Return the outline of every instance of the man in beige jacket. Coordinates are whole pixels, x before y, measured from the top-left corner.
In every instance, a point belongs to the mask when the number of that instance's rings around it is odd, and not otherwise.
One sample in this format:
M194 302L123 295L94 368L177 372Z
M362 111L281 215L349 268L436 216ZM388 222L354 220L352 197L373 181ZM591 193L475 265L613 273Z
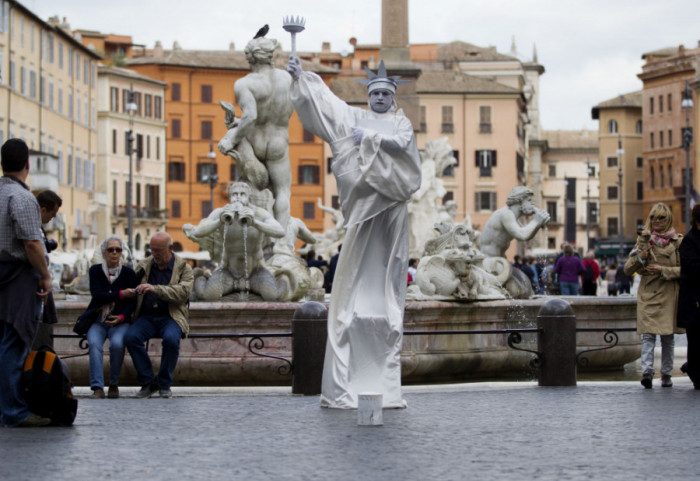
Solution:
M151 239L150 244L152 255L137 264L135 271L140 283L135 289L139 296L134 316L135 320L125 335L124 342L128 349L137 372L137 381L142 387L135 397L146 398L158 391L160 396L166 398L172 397L172 375L178 361L180 340L189 333L187 302L193 285L193 269L181 258L173 253L173 241L171 236L164 232L156 232ZM156 378L144 343L154 337L162 337L162 352L159 372Z

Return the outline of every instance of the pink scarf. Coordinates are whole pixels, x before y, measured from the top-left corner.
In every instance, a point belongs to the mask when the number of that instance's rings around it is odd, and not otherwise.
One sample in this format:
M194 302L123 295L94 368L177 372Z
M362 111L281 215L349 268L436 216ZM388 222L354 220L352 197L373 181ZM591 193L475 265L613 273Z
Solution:
M674 228L671 229L663 233L652 232L650 240L652 244L662 247L666 247L671 239L676 236L676 232Z

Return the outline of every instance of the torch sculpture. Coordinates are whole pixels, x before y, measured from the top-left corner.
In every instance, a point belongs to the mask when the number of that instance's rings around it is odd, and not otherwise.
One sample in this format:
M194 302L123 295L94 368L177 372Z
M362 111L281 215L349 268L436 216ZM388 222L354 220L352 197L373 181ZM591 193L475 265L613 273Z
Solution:
M296 17L290 16L283 18L283 28L291 34L291 55L296 57L296 34L303 31L305 28L305 19L302 17Z

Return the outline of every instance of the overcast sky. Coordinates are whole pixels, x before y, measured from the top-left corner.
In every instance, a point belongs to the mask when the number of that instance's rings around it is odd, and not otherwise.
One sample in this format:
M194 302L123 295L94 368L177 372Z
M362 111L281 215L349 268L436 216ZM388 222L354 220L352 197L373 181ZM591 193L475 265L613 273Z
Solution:
M540 94L541 122L545 129L597 129L597 122L591 119L591 108L598 103L624 93L640 90L642 86L637 74L641 72L642 53L683 44L689 48L697 46L700 39L700 0L409 0L410 43L440 43L460 40L484 47L495 46L499 52L509 54L514 37L518 51L529 60L536 45L539 63L547 70L541 79ZM240 50L263 24L270 24L269 37L277 38L287 50L291 47L290 35L281 28L283 16L300 15L306 18L306 30L297 36L297 49L318 52L323 41L329 41L333 51L346 52L353 50L347 40L355 36L360 44L380 43L381 37L381 0L358 0L342 2L331 0L126 0L105 2L97 0L19 0L45 21L51 16L66 17L71 27L132 36L134 42L152 48L158 39L167 50L177 40L184 49L227 49L232 41Z

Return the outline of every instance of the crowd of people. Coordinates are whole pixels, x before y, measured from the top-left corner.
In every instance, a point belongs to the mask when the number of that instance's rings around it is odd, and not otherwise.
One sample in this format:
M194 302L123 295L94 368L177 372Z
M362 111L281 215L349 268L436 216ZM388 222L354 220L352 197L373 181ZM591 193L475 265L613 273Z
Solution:
M530 280L534 294L543 295L574 295L592 296L605 295L598 288L604 288L608 296L616 296L620 294L630 294L634 280L633 276L626 274L622 265L618 266L614 261L600 264L595 258L595 253L591 250L581 259L580 254L574 250L573 246L565 242L561 246L561 251L557 256L539 257L527 256L523 257L516 255L512 264L516 268L525 273Z

